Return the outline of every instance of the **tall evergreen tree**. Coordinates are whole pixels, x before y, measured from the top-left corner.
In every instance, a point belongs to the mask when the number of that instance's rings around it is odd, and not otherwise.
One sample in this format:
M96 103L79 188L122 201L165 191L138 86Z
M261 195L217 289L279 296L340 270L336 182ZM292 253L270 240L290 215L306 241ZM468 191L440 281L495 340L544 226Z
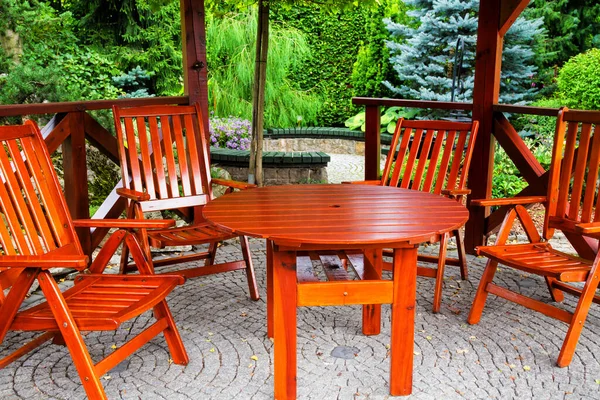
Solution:
M386 42L392 55L390 59L401 83L397 86L384 82L397 95L412 99L450 101L456 42L460 36L465 42L462 76L462 91L455 96L455 101L471 101L474 83L474 71L479 4L479 0L405 0L406 4L415 9L408 13L420 23L417 27L394 22L389 19L384 20L393 37L401 38L402 42L390 41ZM542 19L526 20L520 17L506 35L503 57L500 101L506 103L517 103L531 100L536 92L531 83L536 70L534 63L534 47L544 34Z

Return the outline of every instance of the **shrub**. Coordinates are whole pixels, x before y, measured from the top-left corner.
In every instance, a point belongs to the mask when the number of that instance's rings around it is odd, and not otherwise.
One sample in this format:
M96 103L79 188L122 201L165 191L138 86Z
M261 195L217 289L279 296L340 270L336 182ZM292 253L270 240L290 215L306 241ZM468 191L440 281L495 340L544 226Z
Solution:
M600 49L592 49L587 52L580 54L570 59L563 67L560 71L557 80L560 95L567 106L580 109L595 110L600 109Z
M209 120L210 130L210 141L212 146L240 150L247 150L250 148L251 128L251 122L240 118L232 117L224 118L214 117Z

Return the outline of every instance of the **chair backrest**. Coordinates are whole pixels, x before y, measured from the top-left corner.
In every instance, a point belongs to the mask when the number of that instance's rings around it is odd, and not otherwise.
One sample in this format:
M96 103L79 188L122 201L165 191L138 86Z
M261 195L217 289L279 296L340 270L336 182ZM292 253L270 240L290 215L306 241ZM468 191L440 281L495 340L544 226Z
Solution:
M574 224L600 221L600 214L598 198L599 194L600 136L600 112L569 110L563 107L559 112L556 127L548 188L548 199L544 232L546 239L552 236L554 229L572 231Z
M400 119L397 124L383 172L382 181L384 185L395 186L439 194L445 189L449 190L466 189L466 181L478 127L478 120L470 123L453 122L449 121L411 120Z
M83 252L75 232L51 158L37 125L28 120L23 126L0 126L0 255L38 255L53 252L63 254L82 255ZM5 279L9 270L0 271L0 286L4 288L9 287L12 279Z
M146 106L126 108L113 107L124 187L148 194L154 210L178 208L172 200L176 198L186 198L190 201L176 203L181 206L196 206L205 204L213 197L210 181L209 150L207 138L199 105L189 106Z

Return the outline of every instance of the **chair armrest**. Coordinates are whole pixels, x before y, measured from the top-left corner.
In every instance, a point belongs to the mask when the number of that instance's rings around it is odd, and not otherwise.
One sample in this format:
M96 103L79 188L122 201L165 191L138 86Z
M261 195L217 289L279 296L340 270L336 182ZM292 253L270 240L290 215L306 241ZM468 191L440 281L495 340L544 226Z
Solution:
M35 267L46 269L58 267L61 268L73 268L80 270L87 268L88 262L88 257L84 255L69 255L48 254L44 255L14 255L0 256L0 267L20 268Z
M84 219L80 220L74 220L73 223L76 228L111 228L134 229L163 229L175 226L175 221L170 219L164 220L160 219L154 220L116 219Z
M381 185L381 180L368 180L364 181L348 181L340 182L343 184L349 184L368 185Z
M456 196L467 195L471 193L471 189L445 189L441 191L441 194L445 196Z
M137 201L137 202L150 200L150 194L141 192L130 189L122 188L117 188L116 191L117 194L130 200Z
M255 188L258 186L257 185L244 182L229 180L214 178L212 180L212 184L220 185L236 189L246 189Z
M600 233L600 222L592 222L588 223L580 223L575 225L575 231L582 234L596 234Z
M517 197L509 198L485 199L477 199L471 200L471 205L483 207L492 206L519 205L525 204L540 203L546 202L547 199L546 196L521 196Z

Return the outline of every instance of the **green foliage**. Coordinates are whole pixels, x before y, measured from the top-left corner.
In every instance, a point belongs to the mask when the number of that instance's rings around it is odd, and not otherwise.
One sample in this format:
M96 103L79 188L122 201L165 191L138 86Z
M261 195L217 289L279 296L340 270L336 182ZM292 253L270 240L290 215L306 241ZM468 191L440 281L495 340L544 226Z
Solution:
M137 66L126 74L124 74L112 78L114 85L122 89L126 93L120 97L134 98L145 97L153 97L154 95L149 94L149 89L148 87L149 81L154 74L151 72L149 73Z
M556 0L552 1L542 0L532 0L530 5L523 13L529 18L543 18L545 27L548 32L548 36L545 43L544 66L561 66L570 58L593 47L600 47L600 3L596 0Z
M231 15L221 18L208 17L207 30L207 58L209 69L209 101L216 116L235 116L250 119L252 115L252 88L254 76L254 70L256 31L256 13L254 9L244 15L240 14ZM270 33L269 55L265 93L265 127L281 127L296 126L299 117L307 124L315 123L320 101L313 91L302 91L290 78L288 71L301 68L305 65L309 52L305 36L299 31L290 27L273 26Z
M365 97L391 97L391 91L383 85L383 81L395 82L396 78L389 60L390 56L389 50L384 43L391 37L382 20L393 16L396 22L410 23L406 12L407 6L403 3L390 0L383 0L377 8L366 15L367 22L365 36L360 42L360 47L353 67L352 78L353 95Z
M108 56L119 66L120 72L131 70L138 66L149 73L152 77L149 91L164 96L181 94L182 90L181 18L178 0L92 0L90 1L69 1L63 7L70 11L79 22L74 30L83 43Z
M600 49L592 49L587 52L576 56L570 59L563 67L560 71L557 81L561 98L567 106L574 108L590 110L596 110L600 109Z
M382 113L380 120L381 132L386 133L393 134L396 128L397 121L401 118L412 119L418 114L418 110L414 108L390 107ZM359 112L359 113L345 121L345 126L351 129L355 130L359 129L364 132L365 130L365 112Z
M513 121L513 125L515 128L522 136L534 138L539 141L543 140L549 142L548 146L551 148L556 126L556 116L549 117L543 116L521 114ZM537 107L554 108L561 108L564 104L559 98L553 97L551 98L544 98L531 103L531 106Z
M365 7L358 7L341 11L324 12L319 7L311 6L299 6L292 9L286 9L274 7L272 11L273 25L290 26L301 30L306 36L311 53L310 57L302 64L293 70L292 79L297 82L302 90L315 91L322 96L322 106L317 116L317 124L323 126L341 126L347 118L354 114L357 110L351 105L352 89L352 68L355 62L361 43L366 37L366 24L370 9Z
M465 47L461 85L463 89L456 93L456 101L471 101L474 82L474 71L479 0L405 0L404 3L415 8L408 13L421 23L416 27L386 19L387 29L399 40L386 42L392 54L391 60L402 84L396 86L390 82L384 82L397 96L412 99L446 101L451 100L451 92L456 43L459 38L464 39ZM536 40L543 34L542 20L526 20L520 16L505 36L500 97L501 102L512 103L532 100L535 91L530 82L536 70L534 63L534 50L538 44Z

